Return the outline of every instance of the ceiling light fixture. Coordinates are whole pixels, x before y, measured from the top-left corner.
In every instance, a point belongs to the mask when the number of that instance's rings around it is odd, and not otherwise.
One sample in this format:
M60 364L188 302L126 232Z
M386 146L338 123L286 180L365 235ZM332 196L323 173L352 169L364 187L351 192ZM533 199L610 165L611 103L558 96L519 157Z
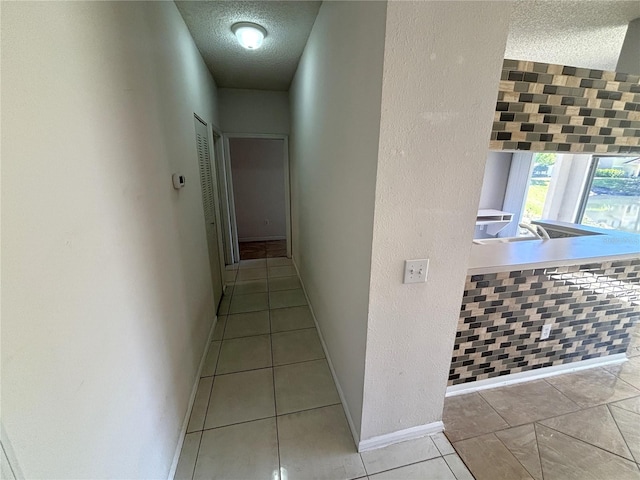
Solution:
M251 50L258 49L262 44L267 32L263 27L257 24L249 22L239 22L232 25L231 29L241 46Z

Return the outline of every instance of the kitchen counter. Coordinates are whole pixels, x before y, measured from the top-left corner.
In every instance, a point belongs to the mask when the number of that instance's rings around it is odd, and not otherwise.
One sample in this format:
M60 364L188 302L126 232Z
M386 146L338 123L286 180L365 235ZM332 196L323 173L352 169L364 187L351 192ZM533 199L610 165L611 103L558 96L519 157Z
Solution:
M626 233L560 222L541 221L536 223L549 228L558 227L575 231L581 230L592 234L562 238L553 238L549 240L533 240L507 243L472 245L468 271L470 275L536 268L550 267L608 260L618 260L640 258L640 235Z

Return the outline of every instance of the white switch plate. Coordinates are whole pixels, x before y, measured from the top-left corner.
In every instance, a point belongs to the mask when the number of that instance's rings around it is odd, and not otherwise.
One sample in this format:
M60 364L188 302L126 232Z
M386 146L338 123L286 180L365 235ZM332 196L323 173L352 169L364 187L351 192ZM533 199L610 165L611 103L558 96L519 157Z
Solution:
M540 340L544 340L549 338L551 331L552 324L546 324L542 326Z
M429 260L427 259L420 259L416 260L406 260L405 262L404 283L421 283L426 282L427 274L428 270Z

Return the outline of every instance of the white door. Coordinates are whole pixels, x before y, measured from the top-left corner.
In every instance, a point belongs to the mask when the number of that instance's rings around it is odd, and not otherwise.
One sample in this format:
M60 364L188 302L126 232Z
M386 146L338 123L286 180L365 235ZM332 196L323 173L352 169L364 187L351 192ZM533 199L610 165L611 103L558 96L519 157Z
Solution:
M223 287L220 260L220 251L218 241L218 235L216 223L216 212L215 197L213 173L207 127L199 118L195 117L196 137L200 178L202 190L202 198L203 204L211 274L214 298L214 303L217 307L222 295Z

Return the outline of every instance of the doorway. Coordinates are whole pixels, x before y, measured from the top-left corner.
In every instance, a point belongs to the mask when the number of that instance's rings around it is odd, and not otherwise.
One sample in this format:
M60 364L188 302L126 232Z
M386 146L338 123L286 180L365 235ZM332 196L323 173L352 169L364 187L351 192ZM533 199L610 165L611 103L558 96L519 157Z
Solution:
M235 261L272 257L291 257L291 233L288 148L288 136L282 135L224 134L225 146L226 168L229 178L228 190L231 219L230 231L233 235L233 248Z

